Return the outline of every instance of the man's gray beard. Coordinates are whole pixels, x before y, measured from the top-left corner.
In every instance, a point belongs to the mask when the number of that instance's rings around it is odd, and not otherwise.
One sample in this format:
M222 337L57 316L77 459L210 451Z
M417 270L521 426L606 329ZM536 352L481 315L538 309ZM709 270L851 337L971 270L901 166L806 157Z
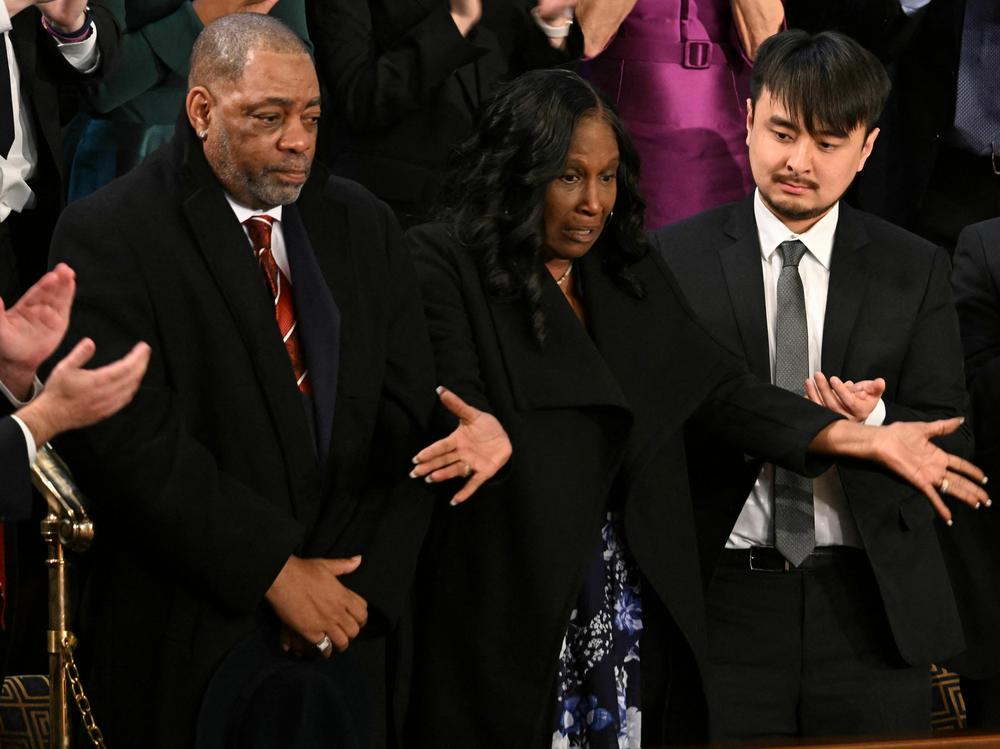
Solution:
M270 208L280 205L286 205L296 202L304 185L281 185L268 180L268 174L266 170L250 179L248 179L236 169L232 157L231 143L224 128L219 128L217 137L220 156L220 163L214 166L223 185L239 185L262 206Z

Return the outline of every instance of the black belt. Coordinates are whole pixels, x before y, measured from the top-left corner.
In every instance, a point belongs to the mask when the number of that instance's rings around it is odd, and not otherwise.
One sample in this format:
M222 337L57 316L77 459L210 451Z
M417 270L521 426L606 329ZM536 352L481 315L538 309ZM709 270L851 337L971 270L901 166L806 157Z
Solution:
M759 572L790 572L827 567L838 564L863 560L865 556L863 551L857 548L841 546L831 546L817 547L796 569L774 547L756 546L745 549L724 549L720 559L720 564L726 567L747 569Z

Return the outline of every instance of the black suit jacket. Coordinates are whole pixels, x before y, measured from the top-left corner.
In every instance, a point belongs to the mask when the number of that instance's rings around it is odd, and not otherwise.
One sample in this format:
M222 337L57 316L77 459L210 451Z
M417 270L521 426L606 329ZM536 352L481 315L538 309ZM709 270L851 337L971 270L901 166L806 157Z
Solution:
M21 519L29 515L31 501L30 480L24 435L19 425L7 415L0 417L0 520ZM10 408L0 403L0 414L10 414Z
M549 67L567 62L582 52L582 36L575 25L564 51L554 50L528 13L535 3L524 0L485 0L482 19L467 37L462 37L450 16L448 3L419 0L314 0L308 4L310 35L316 47L317 66L329 97L325 108L322 156L337 174L356 179L393 207L405 225L424 222L443 184L447 162L455 147L473 134L480 108L491 99L498 85L529 69Z
M833 249L822 348L822 372L857 381L885 377L886 423L964 415L967 405L956 316L948 283L948 260L944 252L917 237L842 203ZM925 663L954 654L964 646L956 606L936 535L933 509L921 492L879 468L845 463L837 467L849 505L874 571L898 649L907 663ZM729 349L745 358L752 372L769 380L770 370L759 242L751 197L654 232L653 239L703 323ZM692 432L693 476L710 476L708 482L694 488L727 503L731 514L708 519L703 537L711 540L704 560L708 569L723 546L751 489L759 466L746 467L741 455L720 455L704 442L704 435ZM961 455L971 452L971 432L966 425L942 442L946 449ZM719 469L719 463L743 467L731 473Z
M386 207L358 186L315 169L296 203L286 207L283 219L302 343L314 387L310 406L298 392L259 267L190 126L182 122L174 141L130 174L64 210L53 241L53 261L68 261L77 271L78 294L66 347L85 333L95 339L101 362L122 355L136 340L147 340L154 350L149 370L134 401L118 415L65 441L66 456L93 504L98 529L83 635L94 667L89 689L109 740L121 746L190 747L198 705L212 671L232 645L273 616L263 597L290 553L305 557L364 557L360 570L343 580L369 602L368 636L383 635L399 620L431 507L422 484L407 478L435 399L432 360L410 262L401 249L398 226Z
M21 288L27 289L45 270L49 240L53 227L64 202L65 169L62 148L60 109L60 86L86 86L100 79L116 65L120 32L110 12L100 0L95 0L89 7L96 28L100 62L98 69L87 75L82 74L66 62L55 41L41 26L39 10L29 7L12 17L11 41L19 69L22 101L29 109L38 149L38 163L30 184L37 201L35 207L24 212L14 238Z
M971 421L976 440L975 462L991 477L1000 475L1000 292L1000 222L1000 218L967 227L960 236L955 252L952 279L964 347L967 381L971 398ZM967 649L962 655L950 661L948 665L963 675L979 678L994 676L1000 672L1000 558L996 548L1000 523L992 511L957 525L958 534L942 534L943 547L950 566L965 630Z
M458 246L445 224L413 228L408 234L420 278L441 382L467 400L494 413L510 434L514 453L502 476L482 487L470 502L440 511L428 550L419 600L418 658L411 723L417 747L507 747L548 745L554 729L554 688L561 642L608 509L622 509L628 546L645 577L643 596L663 600L676 632L671 673L654 674L696 696L700 674L683 672L680 664L703 656L705 624L693 518L684 459L682 424L700 410L718 437L807 471L815 467L804 451L815 433L832 420L831 413L758 381L707 336L695 321L669 273L653 253L631 267L648 292L642 300L626 292L602 270L601 244L574 265L574 275L583 293L588 328L582 326L554 282L546 276L541 301L548 331L543 346L535 339L525 301L487 296L473 251ZM669 726L671 733L697 735L703 726ZM648 738L659 745L665 738L650 724ZM697 721L696 710L678 720Z

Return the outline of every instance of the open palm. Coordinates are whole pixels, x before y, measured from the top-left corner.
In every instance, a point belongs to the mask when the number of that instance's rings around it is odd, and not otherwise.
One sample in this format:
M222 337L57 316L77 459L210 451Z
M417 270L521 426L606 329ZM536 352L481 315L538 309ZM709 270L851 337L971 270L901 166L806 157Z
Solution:
M69 322L69 313L75 289L75 276L68 266L61 264L44 276L23 295L11 309L6 310L0 299L0 378L17 396L28 390L37 369L55 350L65 333Z

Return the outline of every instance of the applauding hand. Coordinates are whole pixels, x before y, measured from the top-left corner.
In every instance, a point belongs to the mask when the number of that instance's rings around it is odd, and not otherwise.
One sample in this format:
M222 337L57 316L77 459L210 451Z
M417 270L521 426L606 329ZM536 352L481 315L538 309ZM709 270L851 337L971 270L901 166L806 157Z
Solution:
M805 394L808 399L856 422L864 423L878 403L887 386L884 379L867 380L856 383L850 380L845 382L835 376L828 379L821 372L817 372L813 378L805 381Z
M28 289L11 309L6 310L0 299L0 379L19 400L26 400L30 394L32 381L39 365L53 353L66 332L71 305L75 290L75 274L66 264L59 264Z

